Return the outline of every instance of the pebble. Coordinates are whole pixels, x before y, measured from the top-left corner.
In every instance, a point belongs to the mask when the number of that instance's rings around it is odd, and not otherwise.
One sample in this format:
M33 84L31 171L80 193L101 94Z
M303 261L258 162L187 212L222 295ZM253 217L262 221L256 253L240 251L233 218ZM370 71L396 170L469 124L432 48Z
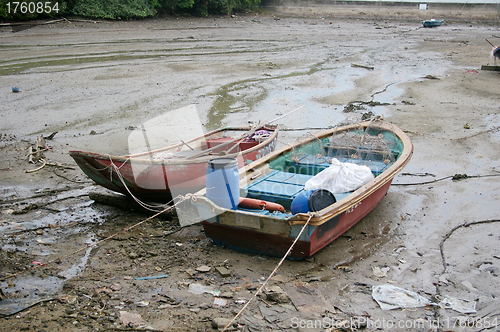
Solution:
M211 269L211 267L204 265L202 266L200 266L196 268L197 271L202 273L206 273L210 271Z
M218 273L223 277L225 278L226 277L230 277L231 275L230 271L226 268L221 266L215 268Z
M217 317L212 319L212 327L216 329L221 329L225 327L231 320L232 319L225 318L221 318Z

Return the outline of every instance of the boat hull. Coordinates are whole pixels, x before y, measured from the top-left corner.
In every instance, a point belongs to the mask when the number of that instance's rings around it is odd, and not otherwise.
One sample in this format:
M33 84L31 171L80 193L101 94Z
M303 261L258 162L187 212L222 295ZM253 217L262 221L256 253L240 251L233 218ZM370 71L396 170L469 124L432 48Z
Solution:
M362 161L371 165L370 169L374 174L374 179L347 193L333 193L336 201L318 211L304 212L294 214L242 208L235 210L221 208L205 197L202 191L193 196L192 203L198 210L206 235L216 243L241 251L278 257L283 257L296 240L288 259L302 259L313 255L327 246L361 220L375 208L386 194L394 178L408 163L413 152L413 146L405 133L391 124L381 121L376 129L381 131L372 137L387 137L395 142L395 149L390 148L398 157L390 162L384 158L379 161ZM251 197L257 191L261 194L260 199L283 204L288 212L291 207L290 203L304 187L305 181L315 175L306 173L312 169L316 175L321 171L322 164L303 164L299 167L299 162L313 160L308 157L324 159L326 155L320 155L313 145L322 145L339 133L356 132L361 125L369 129L371 122L343 127L317 134L313 137L276 151L240 170L240 188ZM338 153L339 149L337 145L330 153ZM297 154L307 154L303 159L297 158ZM362 154L362 150L357 151Z
M83 151L70 151L70 155L85 174L97 184L110 190L127 195L132 195L137 198L145 201L162 202L169 202L172 198L172 193L176 195L184 195L188 193L194 193L205 187L205 179L208 160L217 156L208 156L192 159L171 159L153 160L144 158L143 154L139 156L115 156ZM262 142L253 144L241 144L240 152L224 156L237 158L239 168L260 158L273 151L276 145L278 132L276 128L268 139ZM242 132L246 131L250 128L226 128L226 130L238 130ZM218 149L213 150L216 154Z
M443 22L442 20L428 20L426 21L422 21L423 27L427 28L438 27L436 26L441 26Z
M236 227L227 222L232 217L222 214L218 216L202 222L205 234L213 240L217 245L224 245L233 249L240 251L277 257L283 257L291 246L295 238L287 235L293 233L298 234L303 225L292 225L288 232L273 234L242 227ZM307 226L306 235L297 241L288 257L289 259L300 260L313 255L328 245L351 228L374 209L386 194L392 182L388 182L383 186L351 209L337 215L331 217L325 222L318 226ZM259 221L263 229L270 228L269 225L264 225L266 222L265 218Z

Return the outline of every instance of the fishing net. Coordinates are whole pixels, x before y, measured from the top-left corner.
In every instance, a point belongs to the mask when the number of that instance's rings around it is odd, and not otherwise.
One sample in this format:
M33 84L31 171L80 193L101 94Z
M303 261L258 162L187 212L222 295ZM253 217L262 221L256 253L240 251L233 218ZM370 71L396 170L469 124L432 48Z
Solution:
M295 162L299 162L304 156L315 156L319 161L323 160L325 162L329 161L327 154L327 150L326 146L330 143L328 138L324 139L320 139L312 134L308 134L305 138L308 138L312 136L313 139L311 144L293 146L290 155L289 159ZM301 138L304 139L304 137Z
M396 158L394 151L398 141L394 134L386 129L380 127L380 122L374 121L365 128L360 126L355 130L338 132L333 134L330 139L330 144L328 148L328 156L337 158L342 161L346 161L355 162L359 164L363 164L363 162L381 162L387 165L392 164Z
M311 134L313 137L308 144L293 144L290 153L282 157L277 158L270 167L274 169L280 169L289 172L302 174L315 175L330 166L333 158L337 159L340 163L353 163L359 165L368 166L374 175L378 176L394 163L398 156L398 151L402 151L401 142L385 122L374 120L367 126L366 124L350 125L347 129L336 131L328 137L319 138Z

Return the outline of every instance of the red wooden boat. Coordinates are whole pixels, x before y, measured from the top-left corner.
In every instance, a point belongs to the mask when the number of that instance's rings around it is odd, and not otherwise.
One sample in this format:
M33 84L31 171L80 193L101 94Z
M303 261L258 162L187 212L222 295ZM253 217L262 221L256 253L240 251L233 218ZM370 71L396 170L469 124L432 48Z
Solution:
M192 203L198 210L206 235L215 242L242 251L281 257L285 254L304 226L309 221L305 229L293 248L289 258L300 259L310 256L326 246L349 229L375 208L387 192L393 179L407 164L411 158L413 147L407 135L397 127L385 121L376 120L340 127L319 133L305 140L294 143L270 154L243 168L239 171L240 183L240 192L246 193L247 197L280 204L285 208L285 212L243 208L225 209L215 204L201 191L193 196ZM311 191L322 194L312 199L313 194L304 189L305 183L315 175L329 168L332 157L341 162L368 166L368 182L349 192ZM306 203L298 211L294 206L310 193Z
M176 195L196 192L204 187L208 160L221 155L225 157L237 158L239 168L258 159L273 151L277 141L278 131L277 127L266 126L261 128L243 127L227 127L210 132L202 136L184 142L160 149L131 155L119 156L80 151L70 151L70 155L86 175L100 185L113 191L128 195L132 194L143 201L167 202L172 199L172 194Z

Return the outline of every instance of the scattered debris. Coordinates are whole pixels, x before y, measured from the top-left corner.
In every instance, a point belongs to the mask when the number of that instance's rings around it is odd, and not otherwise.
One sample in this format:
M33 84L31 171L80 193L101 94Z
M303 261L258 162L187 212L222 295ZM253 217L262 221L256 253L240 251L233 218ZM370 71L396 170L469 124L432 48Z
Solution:
M167 275L161 275L157 276L153 276L139 277L133 278L136 280L145 280L156 279L165 278L169 276Z
M25 160L27 159L31 163L42 163L42 165L34 169L26 170L26 173L30 173L35 172L42 169L47 165L54 166L61 168L70 169L75 169L72 167L57 163L53 163L47 162L42 152L49 151L51 150L46 143L46 140L51 140L58 132L54 132L45 138L43 135L38 136L35 142L34 146L29 146L27 155L25 156Z
M350 102L344 107L343 112L346 113L350 113L359 110L365 110L366 108L362 106L360 105L362 104L357 104L360 102L357 102L353 101L355 102Z
M110 286L110 289L114 291L120 291L123 287L122 285L118 284L114 284Z
M231 319L225 318L221 318L217 317L212 319L212 327L215 329L221 329L223 328L231 322Z
M382 310L391 310L396 309L415 308L436 305L436 304L428 300L416 293L411 291L388 284L383 285L375 286L372 291L372 296L374 300L378 303Z
M446 295L439 303L440 308L452 309L458 312L466 314L476 313L476 301L469 301L461 299L454 298Z
M140 327L140 326L144 325L144 321L141 316L140 314L132 313L125 311L120 311L120 320L124 326L134 328Z
M39 303L53 300L56 299L52 296L29 296L31 297L21 298L4 299L0 301L0 316L9 316L15 314L24 310Z
M223 278L230 277L231 275L230 271L226 268L221 266L217 267L215 269Z
M388 267L384 268L376 267L372 267L373 275L378 278L388 277L387 276L387 272L391 269Z
M363 121L367 121L371 119L375 114L371 111L365 113L363 113L361 119Z
M422 78L434 80L439 80L439 78L435 76L431 75L427 75Z
M389 103L382 103L374 101L367 101L369 102L363 101L351 101L344 107L343 112L346 113L350 113L359 110L363 110L367 109L362 105L366 105L370 107L381 106L386 106L391 104Z
M197 283L191 283L190 285L189 283L188 291L193 294L198 295L205 293L208 293L213 295L216 292L213 287L199 284Z
M357 67L366 69L370 70L374 70L374 67L370 66L361 65L357 64L353 64L352 62L351 67Z
M277 303L286 303L290 302L290 298L288 295L281 287L277 286L271 286L267 288L266 288L265 292L266 296L266 300L271 301Z
M470 177L466 174L462 174L456 173L458 174L453 175L452 180L457 180L466 179Z
M402 100L402 104L409 105L415 105L415 103L410 101Z
M281 283L285 282L285 278L281 275L274 275L271 279L271 281L279 282Z
M318 287L307 287L303 284L299 282L293 286L283 286L283 288L286 292L288 298L289 297L296 308L301 312L313 314L322 313L326 311L334 313L336 312L334 305L335 300L328 298L330 293L327 289L323 289Z
M216 297L215 296L213 303L214 306L226 306L227 304L227 300L222 298Z
M211 269L211 267L204 265L202 266L200 266L196 268L196 271L203 273L206 273L210 271Z

